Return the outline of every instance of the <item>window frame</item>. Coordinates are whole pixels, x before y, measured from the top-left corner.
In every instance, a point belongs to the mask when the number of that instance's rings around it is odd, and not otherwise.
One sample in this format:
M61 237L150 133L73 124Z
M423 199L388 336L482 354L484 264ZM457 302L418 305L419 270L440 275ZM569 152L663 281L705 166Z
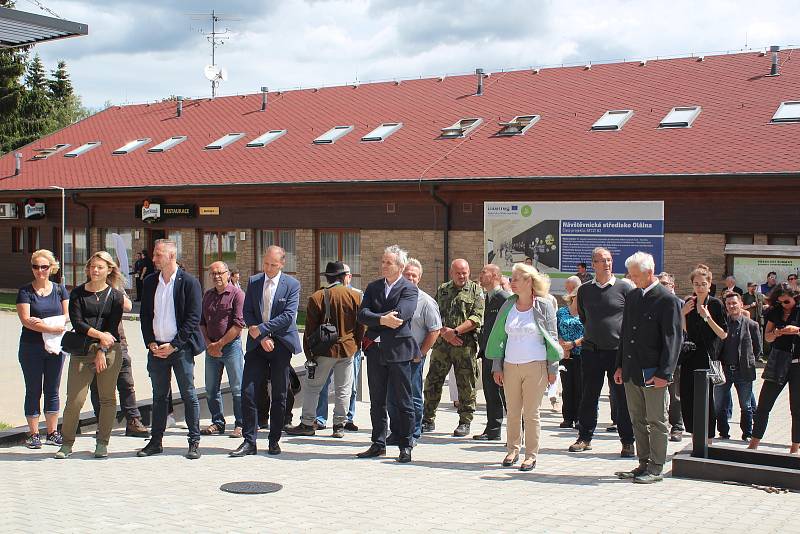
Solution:
M297 244L296 246L297 233L297 229L293 228L283 228L267 227L265 228L258 228L254 229L255 243L254 273L258 273L263 271L262 266L262 262L264 250L261 250L262 232L273 232L273 242L286 250L285 244L279 240L280 232L286 232L290 231L294 233L294 250L293 252L295 260L295 271L283 270L282 272L296 277L298 271Z
M359 248L358 252L359 262L359 272L353 272L353 265L350 265L352 278L359 283L354 286L363 290L361 267L361 231L357 229L345 228L319 228L314 230L314 240L315 244L314 253L314 264L318 267L317 280L320 286L326 282L324 276L324 266L321 265L320 234L324 232L337 234L337 261L343 261L343 238L344 234L356 234L359 238Z

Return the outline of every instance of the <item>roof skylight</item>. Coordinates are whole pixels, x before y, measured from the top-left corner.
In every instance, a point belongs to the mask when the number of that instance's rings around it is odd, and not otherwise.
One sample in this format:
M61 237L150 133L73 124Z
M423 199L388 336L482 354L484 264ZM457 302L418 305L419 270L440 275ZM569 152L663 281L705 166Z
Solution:
M325 133L320 136L313 141L314 144L333 144L337 140L352 131L353 127L352 125L348 126L336 126L332 128Z
M153 153L161 153L166 151L181 143L187 139L187 136L173 136L155 146L148 149L148 152Z
M659 128L689 128L698 116L701 110L701 106L689 106L685 107L674 107L659 124Z
M101 141L90 141L73 150L64 154L64 157L71 158L77 157L88 151L101 145Z
M204 147L205 150L220 150L232 143L243 137L246 134L239 132L241 133L229 133Z
M786 101L781 103L779 107L773 116L770 122L777 123L789 123L800 122L800 101Z
M382 124L369 133L365 136L361 138L361 141L366 142L381 142L387 139L391 135L402 127L404 123L382 123Z
M627 121L633 116L633 110L610 110L605 113L591 127L592 130L621 130Z
M151 138L141 138L129 142L124 145L116 150L112 151L112 155L123 155L128 154L136 150L151 141Z
M281 129L277 130L270 130L258 137L247 143L246 148L258 148L263 147L272 142L276 140L287 133L287 129Z
M501 129L496 135L503 136L525 135L523 134L540 119L540 115L525 115L523 116L515 116L511 121L498 123Z
M64 143L60 143L62 144L57 144L49 148L43 149L34 149L37 154L31 158L34 160L38 160L47 159L48 157L65 149L72 145Z
M461 138L467 135L484 121L480 118L465 118L458 121L451 126L450 127L442 128L441 133L441 138Z

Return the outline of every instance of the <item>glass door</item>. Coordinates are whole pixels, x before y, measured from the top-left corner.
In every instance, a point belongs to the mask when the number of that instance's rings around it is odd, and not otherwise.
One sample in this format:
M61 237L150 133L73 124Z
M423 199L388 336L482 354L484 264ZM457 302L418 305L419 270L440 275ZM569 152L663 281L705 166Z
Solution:
M209 274L209 266L217 261L224 261L230 269L236 267L236 256L237 236L235 231L228 231L226 232L203 232L202 237L202 278L204 288L210 288L213 284Z

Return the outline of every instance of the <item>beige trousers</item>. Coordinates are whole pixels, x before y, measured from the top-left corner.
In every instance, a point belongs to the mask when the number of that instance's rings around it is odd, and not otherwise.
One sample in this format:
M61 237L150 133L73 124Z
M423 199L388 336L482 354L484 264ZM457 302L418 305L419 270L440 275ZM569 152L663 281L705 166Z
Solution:
M540 432L540 417L539 410L543 397L542 393L546 388L548 383L547 372L547 361L536 361L523 364L504 363L504 390L506 399L507 417L507 448L509 456L519 454L521 446L521 423L523 415L525 422L525 458L535 460L539 450Z

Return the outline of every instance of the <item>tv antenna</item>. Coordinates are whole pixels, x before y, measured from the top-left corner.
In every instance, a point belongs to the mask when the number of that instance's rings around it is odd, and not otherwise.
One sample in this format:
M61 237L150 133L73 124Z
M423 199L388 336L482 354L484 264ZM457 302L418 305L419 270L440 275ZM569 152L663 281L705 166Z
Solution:
M204 35L211 45L211 64L204 67L204 74L211 84L211 95L213 99L216 95L216 90L220 82L227 80L228 76L227 71L222 67L216 65L216 47L224 44L231 36L231 30L227 27L221 31L218 30L217 24L224 21L228 21L241 20L241 18L218 13L212 10L210 14L204 13L188 14L194 20L207 20L210 16L211 26L211 31L198 30Z

